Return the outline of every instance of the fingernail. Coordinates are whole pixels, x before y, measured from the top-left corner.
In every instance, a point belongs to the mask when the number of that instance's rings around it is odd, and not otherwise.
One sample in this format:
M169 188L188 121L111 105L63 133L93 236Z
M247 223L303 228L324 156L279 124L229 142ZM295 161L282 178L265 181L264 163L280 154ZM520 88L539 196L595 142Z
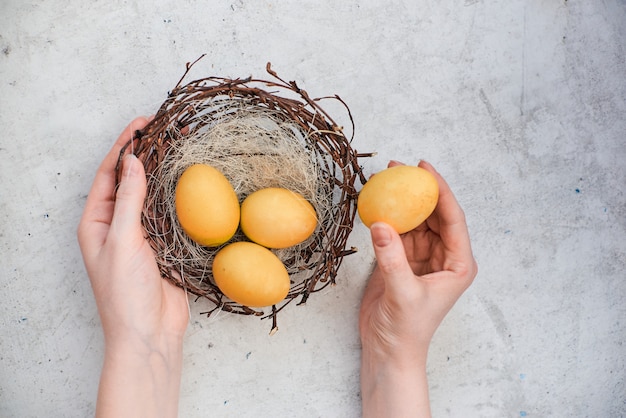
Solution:
M124 168L125 176L129 177L127 176L135 175L138 173L137 158L134 154L130 153L131 154L127 154L124 158Z
M370 228L373 244L379 247L384 247L390 244L392 239L392 236L387 226L381 223L375 223L370 226Z
M423 167L421 168L427 167L431 169L433 171L435 171L434 167L428 161L421 159L418 165L419 166Z

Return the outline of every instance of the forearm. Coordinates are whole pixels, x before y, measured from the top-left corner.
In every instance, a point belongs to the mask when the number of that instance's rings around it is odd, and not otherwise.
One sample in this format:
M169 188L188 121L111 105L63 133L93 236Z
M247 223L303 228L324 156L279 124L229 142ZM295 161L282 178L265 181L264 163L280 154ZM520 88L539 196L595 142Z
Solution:
M368 354L365 349L361 361L361 380L362 414L364 418L370 418L384 417L388 418L403 417L431 417L425 360L418 363L406 364L394 363L385 359L381 361L379 356Z
M178 412L178 404L182 366L182 341L173 341L161 345L158 350L149 349L145 347L138 347L133 344L107 344L104 363L100 381L96 414L97 418L118 417L176 417Z

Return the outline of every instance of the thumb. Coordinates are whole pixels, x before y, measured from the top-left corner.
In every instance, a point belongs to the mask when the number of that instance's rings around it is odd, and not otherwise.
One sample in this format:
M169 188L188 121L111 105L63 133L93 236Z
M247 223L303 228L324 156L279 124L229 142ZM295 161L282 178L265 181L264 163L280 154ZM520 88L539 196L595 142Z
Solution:
M112 227L123 233L127 233L140 225L142 212L146 193L147 183L143 166L134 154L129 154L124 157L123 162L121 181L117 191L115 205L112 222Z
M413 281L414 274L407 259L403 243L399 235L392 227L385 223L380 222L376 222L370 226L370 231L374 250L377 260L377 266L383 277L387 288L395 292L405 292L407 282Z

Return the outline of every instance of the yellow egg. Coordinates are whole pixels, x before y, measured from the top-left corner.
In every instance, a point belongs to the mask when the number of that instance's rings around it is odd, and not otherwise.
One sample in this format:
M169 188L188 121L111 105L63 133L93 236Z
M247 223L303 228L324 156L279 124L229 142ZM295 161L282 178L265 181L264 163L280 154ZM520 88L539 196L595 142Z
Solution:
M215 282L224 295L236 302L249 307L261 307L273 305L281 301L287 296L290 286L290 281L288 273L284 265L278 257L268 249L260 245L250 242L235 242L224 247L215 256L212 269Z
M384 222L390 225L400 234L405 233L415 228L427 219L434 210L439 196L439 190L436 178L428 171L420 167L403 165L385 169L371 177L363 187L358 198L357 207L360 218L367 227L378 221Z
M266 188L254 192L247 197L241 205L241 229L250 240L269 248L286 248L302 242L311 236L317 226L317 219L314 207L300 194L283 188Z
M188 236L199 244L206 246L217 246L226 242L233 236L238 227L240 216L240 209L237 195L226 177L218 170L208 165L200 164L195 164L186 169L180 177L177 184L175 194L175 204L176 212L180 225Z

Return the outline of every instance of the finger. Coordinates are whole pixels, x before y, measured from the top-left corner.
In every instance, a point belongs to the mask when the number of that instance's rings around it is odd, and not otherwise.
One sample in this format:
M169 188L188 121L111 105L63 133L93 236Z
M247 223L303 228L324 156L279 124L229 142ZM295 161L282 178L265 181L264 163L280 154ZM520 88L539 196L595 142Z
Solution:
M437 218L439 226L439 234L444 244L449 250L465 257L469 257L473 260L468 230L464 213L448 184L429 162L421 161L419 166L433 174L437 180L439 188L439 198L434 213Z
M390 168L396 166L406 165L404 163L394 160L390 160L387 167Z
M113 197L115 185L115 169L121 148L131 139L135 131L144 127L149 122L147 118L141 117L132 121L121 134L101 164L97 171L85 205L78 231L79 242L84 251L91 251L102 246L105 240L108 229L112 219L114 203Z
M387 168L392 168L392 167L405 165L404 163L394 160L390 160L388 163ZM376 174L371 174L370 177L371 178Z
M120 236L138 239L143 239L143 235L141 225L141 214L144 206L144 202L146 194L147 182L143 165L134 154L129 154L124 157L123 161L121 181L117 191L113 217L111 224L111 230Z
M143 116L132 121L125 129L119 137L101 164L96 174L86 205L86 209L94 209L98 207L101 202L112 202L116 175L115 170L121 149L125 144L133 138L135 131L143 128L148 123L148 119ZM86 210L85 212L91 212Z
M407 287L407 281L413 281L414 275L407 259L404 246L400 237L391 226L381 222L375 222L370 227L371 237L377 261L377 268L380 272L385 282L385 288L390 290L394 295L398 296L402 294Z

